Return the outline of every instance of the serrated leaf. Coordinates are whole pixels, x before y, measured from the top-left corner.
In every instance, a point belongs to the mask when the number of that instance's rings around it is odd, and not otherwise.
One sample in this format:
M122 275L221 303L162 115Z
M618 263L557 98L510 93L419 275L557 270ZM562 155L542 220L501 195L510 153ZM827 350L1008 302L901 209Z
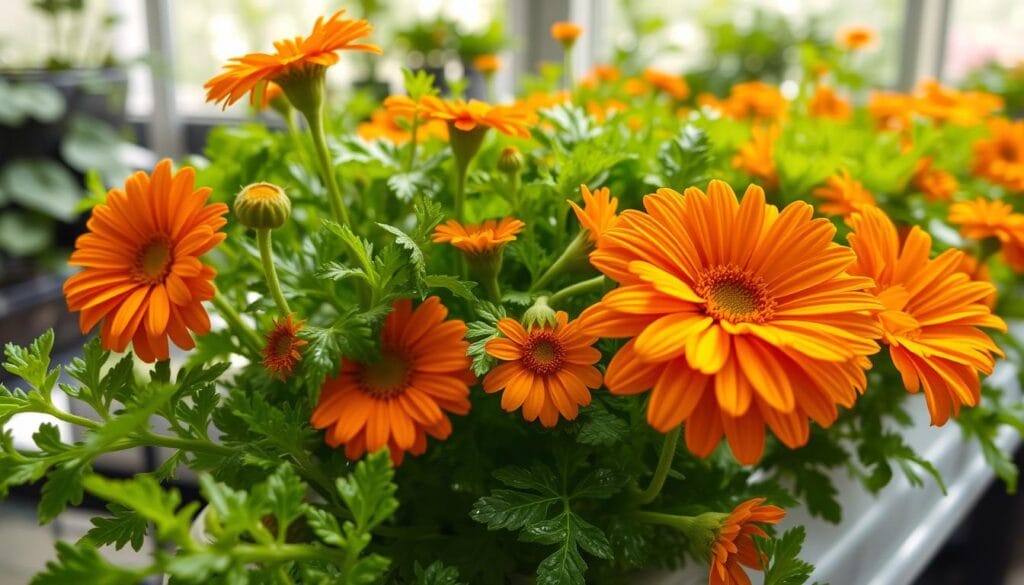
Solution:
M585 585L584 574L587 568L587 564L584 560L575 546L562 546L554 553L542 561L538 567L536 585Z
M175 489L164 490L152 476L140 475L128 480L112 480L96 475L88 475L82 482L83 487L92 494L131 510L155 525L159 536L177 543L189 542L192 518L198 506L197 501L179 509L181 502L180 493Z
M66 508L68 504L79 505L83 497L83 476L86 470L86 464L78 460L73 460L62 464L50 471L41 492L41 496L38 508L38 517L41 525L45 525L57 518Z
M50 372L50 354L52 350L54 341L54 334L52 328L36 339L27 347L18 346L12 343L7 343L4 349L6 360L3 364L3 368L9 372L22 378L38 390L47 391L53 388L51 383L47 389Z
M616 444L626 438L629 432L628 423L607 409L602 403L596 401L590 406L581 410L581 422L577 440L583 444L599 446L608 446Z
M118 551L130 543L133 549L137 552L142 549L148 529L148 520L123 505L111 503L107 507L113 517L97 517L90 520L93 526L83 537L79 542L86 541L97 547L113 544Z
M338 491L346 505L353 515L357 527L361 530L368 532L390 517L398 507L398 500L394 497L397 487L393 482L394 470L386 450L381 450L367 456L357 464L353 473L348 478L339 478L336 483Z
M31 581L31 585L67 585L71 583L101 583L105 585L133 585L141 579L135 572L119 568L107 562L94 547L86 543L74 545L59 541L56 545L58 560L47 562L45 571L35 576Z
M773 540L757 539L761 550L769 557L769 563L764 569L764 585L801 585L809 580L810 576L814 569L812 565L800 559L799 555L806 536L805 530L801 525L786 531L782 537Z
M490 496L482 497L476 501L470 513L470 517L476 521L487 525L489 530L519 530L528 525L541 521L547 516L550 506L561 499L556 496L541 497L516 491L499 489L492 491Z
M429 288L443 288L448 290L457 296L471 302L476 302L477 298L471 290L477 285L475 282L463 281L454 276L444 275L426 275L423 279L424 284Z
M418 563L414 566L414 570L416 578L415 585L463 585L459 580L459 572L457 568L445 566L441 561L435 561L424 570Z
M267 497L271 510L282 530L288 526L303 513L303 503L306 493L307 487L302 481L291 466L286 464L281 466L267 479Z

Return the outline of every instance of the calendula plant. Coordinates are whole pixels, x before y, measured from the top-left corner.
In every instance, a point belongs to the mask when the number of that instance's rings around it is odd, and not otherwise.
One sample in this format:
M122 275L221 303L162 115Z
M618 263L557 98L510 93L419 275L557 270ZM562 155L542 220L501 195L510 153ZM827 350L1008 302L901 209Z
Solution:
M903 440L911 410L927 410L935 426L955 418L1013 490L1018 471L993 441L1001 425L1023 428L1021 408L981 381L1002 357L1019 362L1019 345L1003 321L1021 311L1014 301L1024 242L1024 216L1015 210L1024 146L1020 123L998 119L998 99L927 83L911 94L873 93L865 105L850 102L828 72L861 44L816 55L794 100L764 82L739 83L725 96L691 95L684 77L603 66L562 88L556 76L534 80L534 91L505 107L438 97L425 74L406 74L406 95L389 97L366 121L327 105L323 76L342 50L380 51L366 42L371 26L338 14L317 21L311 35L277 43L276 52L236 58L208 84L209 100L230 105L248 94L308 123L277 134L257 124L215 130L204 158L175 171L170 160L135 175L95 207L70 263L82 268L64 287L84 331L100 330L69 366L51 365L49 334L26 349L8 345L6 368L25 382L0 394L0 424L21 413L40 413L84 430L84 440L68 443L53 422L39 427L34 451L18 450L6 428L0 458L0 495L20 484L43 482L39 520L49 522L87 493L110 503L81 542L58 544L58 557L35 582L97 581L126 584L164 573L173 583L312 582L363 583L622 583L643 569L707 566L710 584L750 583L747 571L763 571L765 583L803 584L814 568L798 558L805 531L796 526L775 539L772 528L794 504L836 523L842 518L831 470L843 468L874 492L888 484L896 467L915 485L943 478ZM92 469L98 455L141 446L169 447L173 453L157 470L125 480L109 480ZM158 546L147 564L125 569L103 559L99 547L141 547L150 525ZM172 483L183 466L198 473L202 502L185 503ZM86 404L96 416L72 415L51 398L58 391ZM568 52L582 29L562 22L551 30Z

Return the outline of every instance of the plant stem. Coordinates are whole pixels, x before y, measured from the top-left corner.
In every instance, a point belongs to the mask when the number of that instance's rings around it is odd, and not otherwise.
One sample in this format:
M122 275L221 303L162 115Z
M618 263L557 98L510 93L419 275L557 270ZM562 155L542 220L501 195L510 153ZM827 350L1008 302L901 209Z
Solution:
M650 524L656 524L675 528L686 531L693 526L695 518L688 516L675 515L657 512L645 511L638 511L633 514L637 519Z
M587 235L581 231L570 243L563 251L562 253L537 280L533 282L528 291L533 292L540 290L580 257L585 248Z
M270 292L284 316L290 315L291 311L285 298L282 291L273 260L271 241L271 230L266 228L256 230L257 234L257 241L264 272Z
M212 301L213 304L243 345L255 354L259 354L262 349L263 343L258 334L254 331L243 321L238 313L223 296L218 289Z
M46 413L62 421L89 429L96 429L100 427L100 423L59 409L51 405L47 408Z
M231 548L230 555L243 562L253 562L262 564L306 560L321 560L335 564L344 559L344 551L337 549L331 549L324 547L299 544L282 544L266 545L238 544Z
M591 279L576 283L566 287L556 292L549 297L548 301L551 306L555 306L560 302L575 295L590 292L598 291L602 289L604 285L604 276L598 276Z
M159 435L147 431L138 432L138 442L148 445L188 451L202 452L217 455L227 456L233 454L234 450L228 447L209 441L198 439L192 439L173 436Z
M456 173L455 180L456 178L454 205L455 217L458 222L462 223L464 219L465 191L465 183L468 170L468 162L464 165L456 161L455 169Z
M502 301L502 297L497 273L494 273L483 279L482 284L492 302L500 305Z
M575 85L573 66L573 61L572 57L573 53L573 47L570 46L565 48L563 56L564 56L564 60L563 65L566 84L566 89L570 91L574 91Z
M408 158L406 164L405 170L407 173L411 171L415 162L417 147L417 143L419 127L419 117L418 112L414 112L413 118L410 131L411 136L410 141Z
M316 153L321 175L327 188L329 204L334 218L340 225L349 225L349 219L337 181L331 159L324 130L324 109L321 102L310 116L304 112Z
M665 436L657 467L648 487L637 496L636 500L639 504L644 505L651 503L660 493L670 471L672 462L674 458L677 443L681 433L681 427L676 427Z

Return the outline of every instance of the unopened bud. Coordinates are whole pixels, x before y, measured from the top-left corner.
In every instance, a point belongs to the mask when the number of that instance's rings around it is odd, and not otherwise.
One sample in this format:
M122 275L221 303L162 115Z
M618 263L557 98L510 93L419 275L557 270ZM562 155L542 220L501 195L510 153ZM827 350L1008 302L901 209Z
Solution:
M275 229L281 226L290 218L291 206L290 200L282 188L276 185L264 182L251 184L243 189L236 198L234 206L234 215L242 225L254 229Z

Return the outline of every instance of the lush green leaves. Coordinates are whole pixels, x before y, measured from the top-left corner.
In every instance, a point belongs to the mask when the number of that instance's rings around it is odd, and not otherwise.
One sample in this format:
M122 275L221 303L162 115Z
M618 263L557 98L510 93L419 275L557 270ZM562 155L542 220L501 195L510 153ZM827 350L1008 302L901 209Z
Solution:
M803 527L795 527L785 532L779 539L758 539L759 549L768 557L769 561L765 568L764 585L801 585L809 580L814 567L808 563L799 559L799 554L807 535Z

